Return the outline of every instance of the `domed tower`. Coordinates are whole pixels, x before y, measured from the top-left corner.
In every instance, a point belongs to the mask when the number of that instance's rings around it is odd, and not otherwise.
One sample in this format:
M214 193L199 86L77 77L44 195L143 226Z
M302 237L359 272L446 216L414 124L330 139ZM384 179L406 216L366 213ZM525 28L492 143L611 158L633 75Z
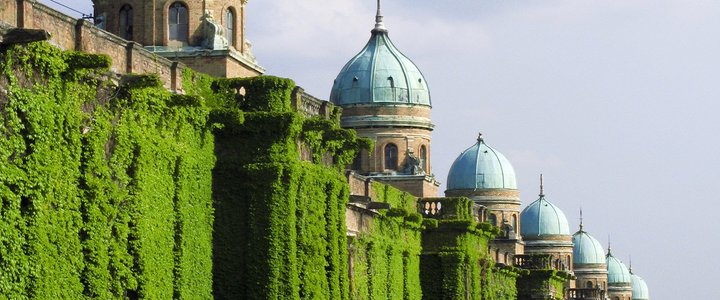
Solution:
M250 43L246 40L244 30L245 6L248 0L119 0L93 0L96 25L126 40L133 41L158 54L172 60L179 61L198 71L221 77L238 77L258 75L265 71L257 64L251 52Z
M606 257L608 276L608 297L612 300L631 300L633 291L632 288L632 279L628 268L618 259L612 255L610 247L608 247L608 252Z
M650 299L649 295L649 291L646 283L640 276L636 275L632 272L632 266L629 271L631 275L632 287L632 300L648 300Z
M573 236L573 267L576 278L576 285L578 288L591 289L599 289L603 291L603 294L607 294L607 282L608 278L607 271L607 264L604 249L600 242L583 230L583 225L581 220L580 229Z
M521 213L521 234L525 242L525 250L526 254L547 254L552 255L554 261L559 268L566 270L572 271L573 253L574 249L567 219L564 213L557 207L545 199L541 175L541 181L539 198L527 206Z
M503 154L486 144L480 133L475 144L461 153L453 163L448 174L446 196L451 197L465 196L471 199L484 207L482 220L502 228L504 234L491 242L491 249L497 262L511 264L515 255L524 253L523 243L519 234L521 225L519 221L521 203L517 186L515 173L513 167Z
M341 120L341 127L355 129L359 136L370 138L374 141L374 147L369 154L365 151L358 156L352 167L354 171L392 185L417 196L436 196L439 184L431 174L432 168L430 163L431 143L430 134L434 127L430 119L431 103L429 90L425 79L417 66L394 46L384 25L379 0L375 26L372 30L370 39L362 50L345 65L335 79L329 100L343 109Z

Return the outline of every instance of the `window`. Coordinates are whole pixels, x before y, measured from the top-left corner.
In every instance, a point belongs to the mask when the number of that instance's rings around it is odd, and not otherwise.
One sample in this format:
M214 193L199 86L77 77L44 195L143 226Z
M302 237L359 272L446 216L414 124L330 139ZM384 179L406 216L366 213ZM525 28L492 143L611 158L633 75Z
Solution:
M592 288L593 286L593 285L592 281L587 281L586 286L586 288Z
M131 6L126 4L121 7L119 14L119 35L123 38L127 40L133 40L133 10Z
M233 40L234 42L233 36L234 38L235 24L235 16L233 10L230 8L226 10L225 14L226 34L226 38L230 46L234 45Z
M423 169L424 171L428 172L427 161L427 151L425 146L423 144L420 148L420 165Z
M397 169L398 161L398 147L394 144L390 143L385 146L384 154L385 154L384 160L385 164L385 169L388 169L393 170Z
M512 217L512 225L515 232L519 232L518 225L517 216L513 214Z
M168 19L169 27L169 34L170 40L176 41L187 42L188 40L189 27L188 20L188 11L187 6L179 2L175 2L170 6L169 11L169 21Z
M493 225L493 226L497 226L497 218L494 214L490 214L489 213L488 218L489 223Z

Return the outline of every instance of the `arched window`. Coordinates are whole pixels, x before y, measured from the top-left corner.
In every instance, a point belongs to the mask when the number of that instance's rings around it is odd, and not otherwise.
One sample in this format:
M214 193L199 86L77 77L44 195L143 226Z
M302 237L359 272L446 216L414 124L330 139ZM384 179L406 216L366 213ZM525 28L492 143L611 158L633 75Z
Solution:
M133 10L131 6L126 4L121 7L119 14L119 35L123 38L127 40L132 40L133 36Z
M226 34L226 38L228 42L228 45L233 46L234 44L234 38L233 40L235 29L235 15L232 9L233 8L228 8L225 13Z
M168 22L169 26L169 36L170 40L176 41L187 42L189 35L188 9L186 5L180 2L174 2L169 8Z
M593 286L593 282L591 281L587 281L586 286L586 288L592 288Z
M497 219L495 215L494 214L490 214L489 213L488 218L489 223L493 225L493 226L497 226Z
M393 170L397 169L398 161L398 147L394 144L390 143L385 146L384 155L385 169L388 169Z
M428 173L427 158L427 150L424 144L420 148L420 165L426 173L427 171Z
M513 214L512 217L512 225L515 232L519 232L517 217L517 216Z
M498 248L495 253L495 260L496 262L500 262L500 251Z
M509 258L509 256L508 252L505 252L504 255L504 262L505 264L509 264L508 260Z

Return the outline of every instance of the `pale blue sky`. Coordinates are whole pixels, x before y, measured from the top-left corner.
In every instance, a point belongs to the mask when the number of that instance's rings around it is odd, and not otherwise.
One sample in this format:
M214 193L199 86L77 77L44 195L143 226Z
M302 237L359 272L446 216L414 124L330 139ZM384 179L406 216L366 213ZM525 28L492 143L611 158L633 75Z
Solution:
M720 110L720 0L537 1L462 0L452 1L397 0L383 3L384 18L394 44L417 64L424 74L432 92L434 123L432 154L433 171L444 183L450 164L460 152L474 143L478 130L483 132L487 143L506 155L515 167L525 205L536 199L539 172L545 174L546 198L563 209L575 231L581 205L584 211L586 230L605 244L611 235L614 255L627 263L632 254L635 273L646 279L653 299L708 299L716 294L714 282L720 275L718 199L720 174L720 142L715 135L720 129L717 114ZM269 74L290 77L315 96L326 99L339 68L365 45L374 23L374 0L248 1L246 28L256 56ZM92 10L90 0L60 0L88 13Z

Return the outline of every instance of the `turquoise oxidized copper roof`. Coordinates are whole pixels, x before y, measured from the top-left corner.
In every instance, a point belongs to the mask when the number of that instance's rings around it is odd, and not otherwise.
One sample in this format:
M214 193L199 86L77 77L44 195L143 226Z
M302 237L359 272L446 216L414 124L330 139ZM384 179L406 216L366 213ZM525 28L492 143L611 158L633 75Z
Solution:
M542 186L542 175L541 178L541 191L538 199L527 206L521 213L521 236L529 236L570 235L569 227L567 219L563 212L557 207L545 199Z
M493 189L497 188L506 189L517 189L516 179L514 170L511 164L502 154L486 144L480 134L477 140L477 143L467 149L460 154L453 163L448 174L447 185L448 190L465 189Z
M626 283L630 284L632 280L628 268L618 259L613 256L609 247L608 252L606 257L608 274L608 284Z
M384 26L378 2L378 10L375 27L371 32L371 38L363 49L345 65L335 79L329 100L336 105L344 106L358 104L399 105L397 104L431 106L429 90L424 77L415 64L398 50L392 43Z
M581 223L580 230L573 235L573 260L574 264L605 264L606 262L605 252L603 247L600 242L583 230Z
M640 277L636 275L631 273L632 287L632 300L649 300L649 293L647 285L645 281Z

